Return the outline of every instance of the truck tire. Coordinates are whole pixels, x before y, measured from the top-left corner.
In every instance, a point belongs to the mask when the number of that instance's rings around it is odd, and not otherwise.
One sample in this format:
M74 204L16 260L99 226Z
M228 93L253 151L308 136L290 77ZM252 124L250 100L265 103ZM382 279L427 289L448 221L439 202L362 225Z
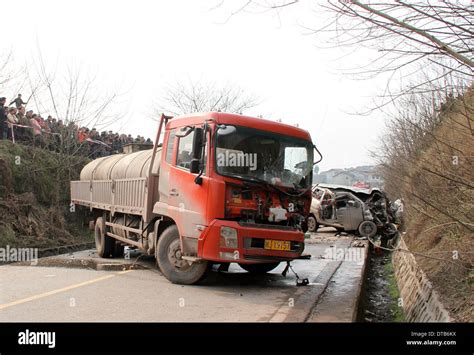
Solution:
M109 258L113 252L114 247L115 245L115 241L112 237L105 235L106 227L104 221L102 217L98 217L95 224L95 239L96 249L99 257L104 258Z
M310 232L316 232L319 226L317 221L314 215L310 215L307 219L307 230Z
M195 284L205 277L206 273L208 270L208 261L195 262L190 265L186 260L181 259L180 235L176 225L172 225L165 229L159 238L155 252L156 261L161 271L170 282L177 284L182 284L186 285Z
M120 241L115 240L114 244L113 253L113 257L118 258L122 258L124 255L124 247L126 247L119 242Z
M257 274L263 274L268 272L274 269L281 263L278 262L274 262L276 263L270 263L250 264L240 264L239 262L239 266L245 270L250 273Z

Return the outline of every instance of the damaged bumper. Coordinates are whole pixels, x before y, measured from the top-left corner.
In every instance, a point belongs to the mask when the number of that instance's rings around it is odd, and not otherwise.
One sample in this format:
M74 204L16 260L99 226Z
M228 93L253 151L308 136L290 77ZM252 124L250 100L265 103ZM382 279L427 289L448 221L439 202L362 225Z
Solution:
M304 249L304 233L288 227L269 225L263 225L248 223L240 223L235 221L215 220L206 229L202 234L198 241L198 256L204 259L219 262L254 263L269 262L290 261L300 257Z

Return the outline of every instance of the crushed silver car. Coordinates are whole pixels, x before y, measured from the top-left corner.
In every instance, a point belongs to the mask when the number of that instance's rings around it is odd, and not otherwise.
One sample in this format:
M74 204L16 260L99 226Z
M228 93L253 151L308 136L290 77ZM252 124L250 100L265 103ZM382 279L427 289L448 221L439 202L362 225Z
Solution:
M315 232L321 226L330 226L335 228L339 231L354 232L364 237L372 237L379 233L385 239L391 239L397 232L397 228L394 222L393 210L389 201L384 192L377 188L367 189L341 185L321 184L313 185L313 196L310 214L307 219L308 231Z

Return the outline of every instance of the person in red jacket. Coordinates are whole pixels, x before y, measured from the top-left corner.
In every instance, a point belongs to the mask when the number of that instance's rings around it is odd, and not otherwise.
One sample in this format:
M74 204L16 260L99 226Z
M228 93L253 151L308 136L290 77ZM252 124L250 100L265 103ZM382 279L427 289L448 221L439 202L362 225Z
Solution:
M81 128L78 133L78 139L80 143L82 143L86 140L87 136L83 128Z
M32 117L30 120L30 124L33 129L33 142L35 146L41 146L42 141L41 139L42 129L40 123L39 117L35 114L34 113Z

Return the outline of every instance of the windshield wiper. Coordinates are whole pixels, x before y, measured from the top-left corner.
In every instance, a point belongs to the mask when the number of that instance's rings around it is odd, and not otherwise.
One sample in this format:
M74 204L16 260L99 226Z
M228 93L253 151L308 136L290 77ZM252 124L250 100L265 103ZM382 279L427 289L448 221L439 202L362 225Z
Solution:
M301 192L299 191L304 190L304 187L302 187L297 183L294 182L292 183L295 190Z
M278 192L286 194L290 196L300 196L307 192L308 189L303 189L299 190L296 183L294 183L294 187L292 188L298 193L295 195L291 194L286 191L281 189L265 180L258 177L252 176L246 176L231 174L233 175L228 175L236 178L246 181L254 183L259 183L272 188Z
M234 174L229 174L229 176L233 177L246 181L256 183L260 183L265 185L274 187L274 186L265 180L254 176L246 176Z

